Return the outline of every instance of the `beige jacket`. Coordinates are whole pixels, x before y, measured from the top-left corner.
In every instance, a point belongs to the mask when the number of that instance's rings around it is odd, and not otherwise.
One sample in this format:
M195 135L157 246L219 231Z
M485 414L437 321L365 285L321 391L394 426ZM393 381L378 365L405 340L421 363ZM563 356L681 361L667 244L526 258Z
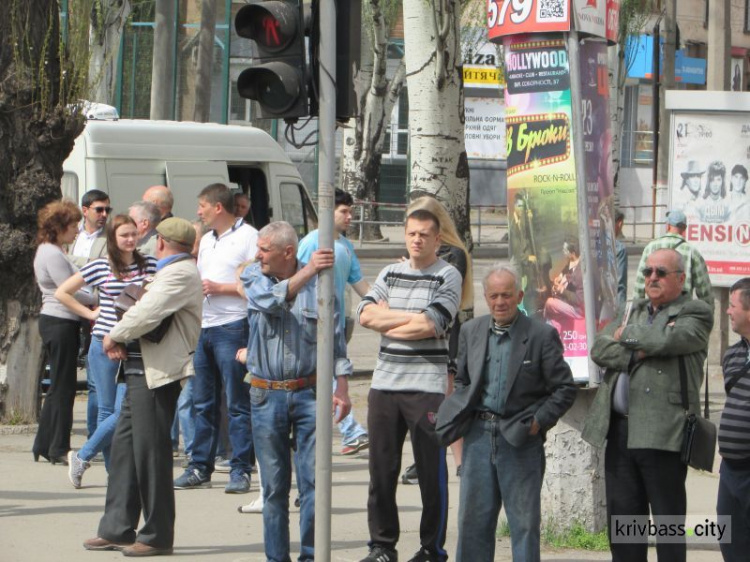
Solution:
M203 298L200 278L194 259L186 259L169 264L157 272L152 281L145 286L147 292L136 304L129 309L108 335L115 341L121 343L138 338L156 328L162 319L174 313L174 318L168 331L160 343L156 344L143 339L140 340L148 387L152 389L192 375L192 357L198 341L201 327L202 303Z

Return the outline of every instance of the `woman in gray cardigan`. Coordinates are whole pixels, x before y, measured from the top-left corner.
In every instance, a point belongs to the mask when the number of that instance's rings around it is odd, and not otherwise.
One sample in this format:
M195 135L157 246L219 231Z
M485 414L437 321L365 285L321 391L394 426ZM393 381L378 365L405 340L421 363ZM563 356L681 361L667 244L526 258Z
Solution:
M38 221L37 249L34 261L35 275L42 294L42 306L39 318L39 330L49 362L51 383L42 408L38 429L33 448L35 462L41 456L53 464L59 463L66 464L66 456L69 451L77 377L77 357L79 346L79 326L80 318L57 300L54 295L56 288L77 271L76 267L69 262L63 249L63 245L73 243L78 231L78 223L82 216L76 204L68 200L50 202L39 212ZM83 293L75 296L82 301L90 302Z

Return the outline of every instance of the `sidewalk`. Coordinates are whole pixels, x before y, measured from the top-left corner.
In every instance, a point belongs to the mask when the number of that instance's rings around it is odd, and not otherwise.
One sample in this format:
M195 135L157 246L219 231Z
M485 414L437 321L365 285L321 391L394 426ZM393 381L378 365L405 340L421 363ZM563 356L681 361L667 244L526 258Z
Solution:
M86 552L81 541L94 536L104 507L106 478L103 465L97 463L85 473L82 489L75 490L67 479L67 467L33 462L31 452L35 426L30 426L25 433L10 434L6 427L0 435L0 558L4 562L33 562L51 560L65 562L122 560L121 554L116 552ZM170 559L176 561L197 561L202 560L244 562L263 561L262 516L253 514L238 514L237 507L257 497L257 481L253 481L251 495L227 495L222 491L229 475L214 474L212 489L176 491L177 511L175 553ZM338 454L340 443L338 435L334 435L333 453L332 562L356 562L366 555L367 527L366 499L369 479L366 452L355 457L343 457ZM418 531L421 506L418 486L399 485L398 494L401 529L401 539L398 546L402 560L407 560L419 547ZM718 475L701 475L691 470L688 477L688 514L714 515ZM610 560L609 553L572 550L557 551L544 549L542 561L569 562L587 560ZM449 488L450 505L446 548L452 559L455 552L458 497L458 480L452 476ZM369 380L359 379L349 383L357 417L364 422ZM79 395L76 401L73 446L77 448L84 444L86 395ZM688 562L721 562L719 550L688 550ZM298 552L298 509L291 506L290 522L293 560ZM511 561L508 537L499 538L495 561ZM411 463L411 452L407 442L402 467ZM455 474L453 459L448 455L449 474ZM181 473L179 458L175 463L175 476ZM652 551L650 560L657 559Z

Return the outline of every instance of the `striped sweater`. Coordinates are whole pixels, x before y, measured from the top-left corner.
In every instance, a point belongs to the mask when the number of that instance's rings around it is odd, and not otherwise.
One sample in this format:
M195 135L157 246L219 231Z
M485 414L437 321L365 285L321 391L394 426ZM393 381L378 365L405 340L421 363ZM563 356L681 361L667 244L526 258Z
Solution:
M727 397L724 409L721 416L718 435L719 451L722 457L730 461L750 461L750 363L749 359L750 343L743 337L739 342L727 349L722 364Z
M462 279L457 269L439 258L432 266L421 270L412 269L408 260L388 266L382 270L373 286L360 304L357 313L358 317L366 306L386 300L390 309L416 313L425 313L434 323L437 337L413 341L391 339L383 335L372 381L372 389L395 391L414 391L445 394L447 384L448 342L449 329L457 313L461 297Z

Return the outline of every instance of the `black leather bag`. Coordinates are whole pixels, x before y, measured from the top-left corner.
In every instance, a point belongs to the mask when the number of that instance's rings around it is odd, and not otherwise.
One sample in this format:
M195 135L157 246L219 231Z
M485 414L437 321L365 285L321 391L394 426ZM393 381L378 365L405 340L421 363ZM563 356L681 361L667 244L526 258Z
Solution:
M708 405L708 380L706 380L705 417L688 412L689 407L687 393L687 377L683 356L679 360L682 405L686 415L681 452L681 460L690 467L700 470L711 472L713 467L716 450L717 436L716 425L707 419L709 414Z
M145 288L139 285L131 284L126 286L114 302L114 306L118 321L122 319L123 315L137 302L139 301L146 292ZM151 331L141 337L146 340L153 343L160 343L166 334L173 320L173 315L169 315L161 321L159 325Z

